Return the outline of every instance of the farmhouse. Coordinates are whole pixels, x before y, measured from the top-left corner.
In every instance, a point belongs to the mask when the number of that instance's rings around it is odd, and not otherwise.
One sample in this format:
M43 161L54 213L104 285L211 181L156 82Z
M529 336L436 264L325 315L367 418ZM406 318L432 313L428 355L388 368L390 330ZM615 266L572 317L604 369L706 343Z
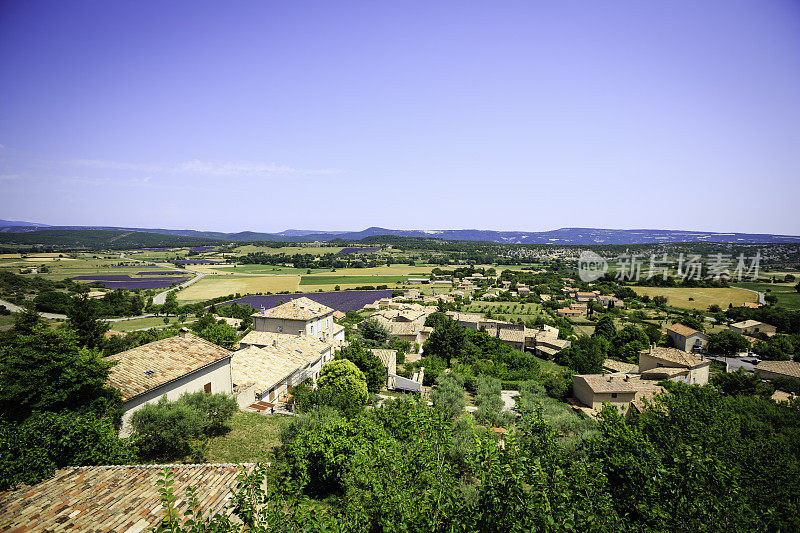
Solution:
M106 531L135 532L148 531L161 525L163 515L158 480L165 467L173 472L173 489L176 496L175 508L179 517L191 509L190 503L185 496L190 486L196 488L197 503L206 517L217 513L228 514L231 509L231 492L237 485L241 466L248 475L255 467L251 464L176 464L166 465L79 466L56 469L54 476L31 486L22 486L14 490L0 493L0 523L4 531L48 532L55 531Z
M577 309L570 307L558 309L557 308L556 312L559 316L566 317L576 317L585 316L587 310L583 309Z
M287 400L287 395L293 387L308 379L315 382L323 365L334 358L331 344L312 337L300 337L293 335L267 333L274 336L272 342L264 346L250 345L233 353L231 364L233 382L240 407L245 407L261 400L275 403Z
M674 381L682 381L692 384L704 385L708 383L711 361L691 353L672 348L658 347L652 347L639 352L639 370L643 378L657 379L670 379Z
M263 309L253 314L253 331L295 334L301 336L309 336L323 339L344 340L344 327L335 323L333 319L334 309L318 303L306 297L301 297L269 309Z
M604 403L617 406L625 410L635 401L645 398L650 398L663 390L659 385L634 380L627 376L592 374L590 375L575 375L573 379L573 393L578 400L585 405L595 410L601 409Z
M122 394L123 410L121 434L125 437L130 431L130 418L133 413L147 403L157 402L164 394L171 401L177 400L181 394L202 391L209 393L232 393L231 352L190 333L184 327L178 335L150 343L111 356L107 359L118 363L110 369L108 384L120 390Z
M708 343L709 337L705 334L679 323L676 323L666 328L666 332L675 347L685 352L692 351L698 351L704 349Z
M731 325L729 329L734 332L744 334L764 333L769 336L773 335L778 331L776 327L765 323L754 320L745 320Z
M800 381L800 363L792 361L762 361L754 367L755 372L764 379L768 380L786 378L792 379Z

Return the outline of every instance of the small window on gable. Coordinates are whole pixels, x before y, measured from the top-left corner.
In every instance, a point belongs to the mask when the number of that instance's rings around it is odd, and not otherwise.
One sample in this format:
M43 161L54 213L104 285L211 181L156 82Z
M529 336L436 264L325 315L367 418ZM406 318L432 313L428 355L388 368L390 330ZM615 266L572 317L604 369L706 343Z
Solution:
M210 394L212 390L212 385L210 382L204 385L204 391L206 394Z
M314 331L314 327L312 324L310 327L310 332L313 336Z
M611 396L613 398L617 398L618 394L616 393L612 393Z
M278 333L282 333L283 331L282 325L277 327Z

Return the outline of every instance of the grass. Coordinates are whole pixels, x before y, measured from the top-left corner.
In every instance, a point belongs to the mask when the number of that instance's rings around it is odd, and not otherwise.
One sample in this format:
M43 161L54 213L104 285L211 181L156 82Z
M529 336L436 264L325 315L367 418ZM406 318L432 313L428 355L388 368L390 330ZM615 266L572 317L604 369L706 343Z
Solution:
M131 331L159 326L167 326L164 322L164 317L148 317L123 321L109 322L110 329L117 331L127 332ZM169 317L169 324L177 324L177 318L175 317Z
M719 305L723 309L727 309L729 305L740 306L745 302L757 302L757 295L751 292L736 288L674 288L652 287L631 287L638 295L647 295L652 298L656 296L667 296L667 305L686 309L707 310L713 304Z
M552 361L544 359L539 358L534 356L534 358L539 365L540 369L542 373L555 374L559 374L569 369L564 366L559 365Z
M343 284L356 284L367 285L405 283L406 278L402 276L382 276L378 275L372 276L357 276L335 275L321 275L315 276L311 275L301 276L300 285L320 285Z
M777 305L784 307L797 309L800 308L800 294L794 288L795 283L775 283L777 284L767 283L744 282L735 284L735 286L774 295L777 297Z
M279 437L282 425L287 418L282 415L263 415L255 413L239 411L233 417L231 431L224 435L210 438L207 454L207 461L215 463L269 462L271 450L280 444Z

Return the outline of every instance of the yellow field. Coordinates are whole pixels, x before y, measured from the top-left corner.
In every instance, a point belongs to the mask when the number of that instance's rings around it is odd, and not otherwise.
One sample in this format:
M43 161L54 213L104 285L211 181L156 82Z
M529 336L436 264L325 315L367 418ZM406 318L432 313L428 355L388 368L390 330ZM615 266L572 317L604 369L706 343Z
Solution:
M716 304L726 310L731 303L735 307L741 305L745 302L757 302L757 294L737 288L673 288L651 287L632 287L637 294L651 296L667 296L667 306L679 307L688 309L707 310L709 306Z
M2 253L4 254L0 254L0 259L19 259L21 258L21 254L15 253Z
M181 301L198 301L238 293L244 294L262 292L270 292L275 293L285 291L298 291L300 276L286 275L284 276L208 276L182 290L177 293L177 299Z

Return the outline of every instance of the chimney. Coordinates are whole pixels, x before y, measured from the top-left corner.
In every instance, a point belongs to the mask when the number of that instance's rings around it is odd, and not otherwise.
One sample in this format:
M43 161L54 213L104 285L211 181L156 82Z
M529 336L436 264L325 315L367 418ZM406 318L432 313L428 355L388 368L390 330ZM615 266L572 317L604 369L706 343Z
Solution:
M180 338L186 338L189 331L186 327L182 327L181 329L180 327L179 334Z

